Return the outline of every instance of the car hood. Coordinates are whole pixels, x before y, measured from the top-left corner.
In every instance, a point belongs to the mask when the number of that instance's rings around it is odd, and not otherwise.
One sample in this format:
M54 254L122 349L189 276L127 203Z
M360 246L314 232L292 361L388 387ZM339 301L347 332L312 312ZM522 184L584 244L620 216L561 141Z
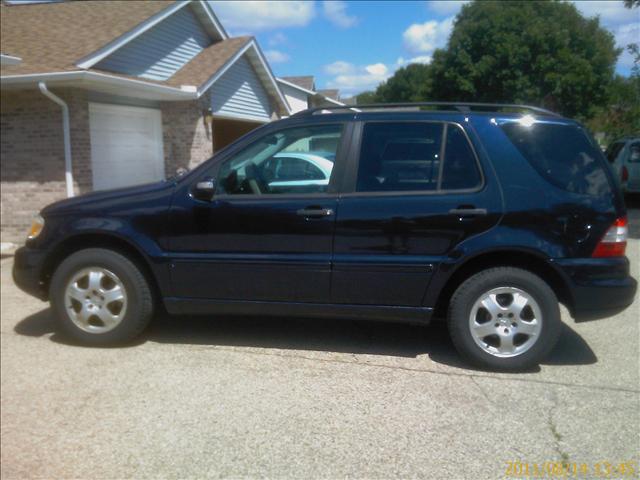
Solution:
M159 182L103 191L89 193L59 201L49 205L42 210L41 214L45 216L67 214L75 212L84 212L109 209L110 210L116 210L120 207L124 207L152 198L157 198L165 193L170 196L175 185L174 181L166 181L164 180Z

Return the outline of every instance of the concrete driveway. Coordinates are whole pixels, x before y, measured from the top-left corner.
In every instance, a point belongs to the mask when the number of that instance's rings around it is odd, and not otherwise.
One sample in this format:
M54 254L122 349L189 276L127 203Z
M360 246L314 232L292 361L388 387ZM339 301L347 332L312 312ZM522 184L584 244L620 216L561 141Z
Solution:
M139 344L126 348L104 349L74 346L57 333L47 305L20 292L10 281L11 258L6 258L1 265L1 462L3 478L163 478L242 477L305 478L381 478L402 477L495 479L506 477L509 461L536 464L557 461L582 464L588 469L583 478L594 478L624 462L634 462L636 475L612 475L607 478L637 478L640 444L640 302L622 314L606 320L577 324L563 311L564 333L550 359L534 372L522 374L496 374L470 370L461 364L442 326L418 327L361 322L250 318L158 318ZM640 276L640 209L630 211L632 237L628 249L636 279Z

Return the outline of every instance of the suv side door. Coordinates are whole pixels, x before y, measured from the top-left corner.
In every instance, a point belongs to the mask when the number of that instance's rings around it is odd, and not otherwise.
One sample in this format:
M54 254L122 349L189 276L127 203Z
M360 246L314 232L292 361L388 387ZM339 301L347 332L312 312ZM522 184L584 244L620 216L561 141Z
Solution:
M490 185L466 132L459 123L439 121L372 121L358 123L355 127L354 144L347 171L349 190L342 194L339 202L334 247L334 265L332 279L332 302L346 304L369 304L399 306L421 306L432 274L442 261L454 252L457 246L466 239L487 230L497 223L502 211L500 193L495 182Z
M321 303L330 302L330 269L337 204L337 183L340 176L338 165L344 165L344 143L349 137L349 123L333 122L329 124L315 124L267 128L265 133L213 162L177 189L170 213L170 274L174 296L184 298L242 301L312 302ZM306 162L304 155L323 155L335 162L329 182L307 182L305 177L295 178L296 171L306 176L306 165L298 168L290 163L296 160ZM289 161L286 172L274 170L274 160L279 155L294 159ZM212 195L203 194L197 187L203 182L216 188ZM320 153L314 150L314 145L323 145Z

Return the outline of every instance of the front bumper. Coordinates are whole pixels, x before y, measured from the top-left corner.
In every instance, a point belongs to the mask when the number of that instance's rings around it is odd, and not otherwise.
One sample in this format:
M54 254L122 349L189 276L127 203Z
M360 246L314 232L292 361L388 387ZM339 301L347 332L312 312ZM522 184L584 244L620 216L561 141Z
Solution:
M637 289L637 281L629 275L629 260L625 257L603 258L559 259L554 262L564 274L573 300L570 306L571 313L576 321L594 320L609 317L623 311L633 303Z
M21 247L14 253L13 276L15 284L22 290L42 300L48 300L48 292L45 284L43 280L43 270L45 257L45 253L37 250Z

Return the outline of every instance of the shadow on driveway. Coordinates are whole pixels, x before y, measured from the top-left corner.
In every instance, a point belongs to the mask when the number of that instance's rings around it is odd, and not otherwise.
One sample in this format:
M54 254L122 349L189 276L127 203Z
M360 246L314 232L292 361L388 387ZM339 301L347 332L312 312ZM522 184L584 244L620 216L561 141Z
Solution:
M427 354L436 362L456 367L469 368L459 357L450 340L444 322L435 322L427 327L402 324L371 322L365 321L259 317L218 317L214 320L208 317L158 315L144 334L127 348L134 348L146 342L173 344L206 345L252 347L272 349L318 351L414 358L422 354ZM544 364L553 365L586 365L596 363L597 357L582 337L565 323L557 346ZM22 320L15 326L15 332L21 335L39 337L53 333L50 340L77 347L79 345L57 331L54 318L51 309L45 309Z

